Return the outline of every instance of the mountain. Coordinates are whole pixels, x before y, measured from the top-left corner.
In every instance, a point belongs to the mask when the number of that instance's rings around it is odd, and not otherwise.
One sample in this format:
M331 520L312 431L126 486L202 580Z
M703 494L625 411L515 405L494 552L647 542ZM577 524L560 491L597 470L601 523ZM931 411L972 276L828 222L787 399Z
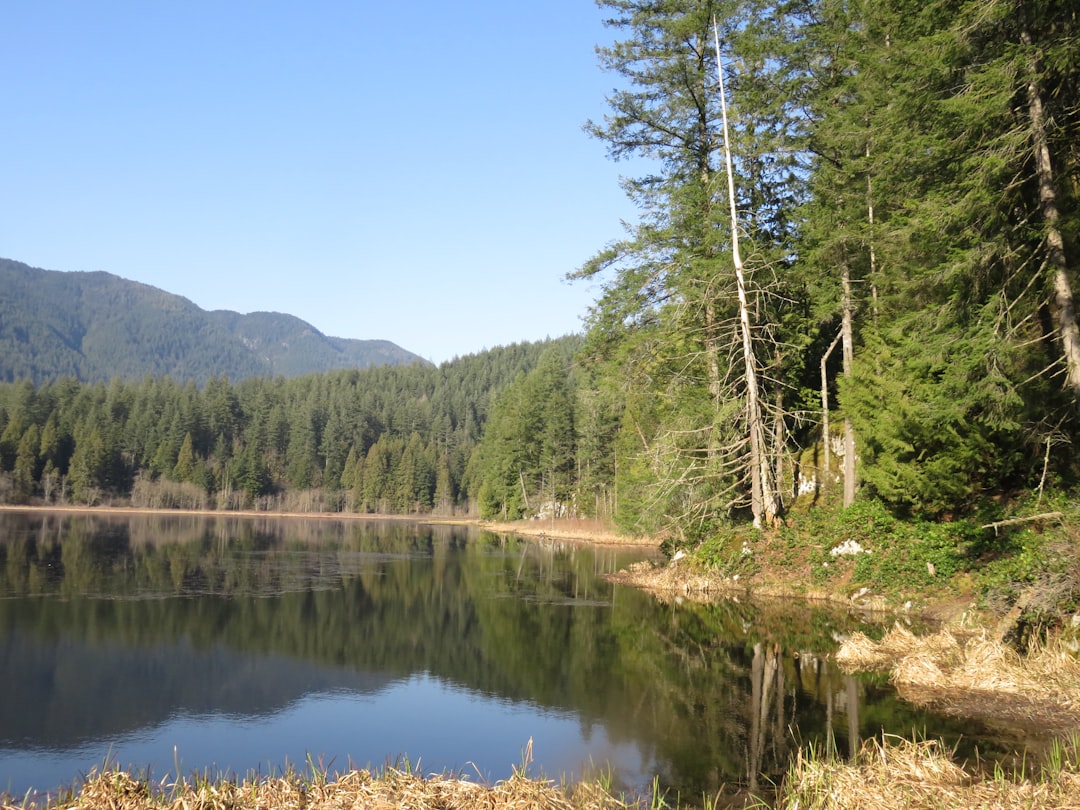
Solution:
M294 376L337 369L427 361L389 341L344 339L326 336L310 324L291 315L265 312L242 314L230 311L205 311L184 297L104 272L61 272L34 268L17 261L0 258L0 382L28 378L36 382L67 375L89 382L168 375L175 379L202 383L212 376L227 376L231 381L254 376Z

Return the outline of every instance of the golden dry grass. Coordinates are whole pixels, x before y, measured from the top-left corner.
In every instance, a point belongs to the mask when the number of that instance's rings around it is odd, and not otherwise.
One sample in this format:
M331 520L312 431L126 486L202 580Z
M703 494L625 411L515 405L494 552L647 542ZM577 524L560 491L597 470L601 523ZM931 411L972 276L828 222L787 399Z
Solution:
M891 680L901 696L917 704L930 705L955 715L1023 725L1050 735L1080 728L1080 660L1062 644L1056 641L1033 648L1025 655L1020 655L1006 645L989 638L985 632L964 635L957 631L944 630L927 636L917 636L898 624L878 643L858 633L844 642L836 657L838 664L847 671L866 670L889 671Z
M109 771L90 777L75 794L49 803L45 806L53 810L399 810L624 810L629 806L596 783L583 782L564 791L549 781L531 779L517 774L493 785L484 785L453 777L432 776L426 778L394 768L373 776L368 770L355 770L334 778L303 779L296 775L246 780L185 780L172 785L155 785L135 779L123 771ZM1 802L2 810L29 809L29 805Z
M684 561L674 561L663 565L647 559L630 565L626 568L606 576L607 581L636 588L648 593L662 603L685 598L695 602L707 602L749 593L746 581L740 582L738 577L726 578L698 570L694 565Z
M954 762L937 742L883 741L873 740L866 743L853 763L844 763L831 759L800 755L788 774L777 800L777 806L786 810L846 809L919 810L926 808L957 810L1012 810L1016 808L1053 808L1068 810L1080 809L1080 776L1072 763L1036 779L999 775L991 778L974 777Z
M586 542L599 545L628 545L657 547L660 541L656 538L635 536L620 533L610 522L592 518L560 518L552 519L522 520L505 522L493 521L470 521L489 531L560 540Z

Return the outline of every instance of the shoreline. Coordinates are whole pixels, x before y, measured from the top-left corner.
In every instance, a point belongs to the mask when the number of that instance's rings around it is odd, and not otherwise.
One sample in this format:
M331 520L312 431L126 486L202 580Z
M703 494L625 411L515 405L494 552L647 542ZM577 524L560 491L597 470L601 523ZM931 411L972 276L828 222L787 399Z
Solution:
M599 545L649 546L659 547L659 541L649 538L626 537L592 519L561 519L555 522L531 521L503 522L483 520L475 517L447 515L397 514L342 512L302 512L243 510L180 509L122 506L55 505L33 504L24 505L0 504L0 512L13 512L132 516L139 515L173 517L184 517L311 520L329 521L362 522L396 521L432 525L452 525L473 526L486 531L517 534L529 537L592 543Z
M452 520L426 520L417 515L391 515L364 513L336 512L298 512L243 510L205 510L118 506L54 505L9 505L0 505L0 512L19 512L118 515L140 515L212 517L267 518L334 520L394 520L433 523L440 522L455 522Z

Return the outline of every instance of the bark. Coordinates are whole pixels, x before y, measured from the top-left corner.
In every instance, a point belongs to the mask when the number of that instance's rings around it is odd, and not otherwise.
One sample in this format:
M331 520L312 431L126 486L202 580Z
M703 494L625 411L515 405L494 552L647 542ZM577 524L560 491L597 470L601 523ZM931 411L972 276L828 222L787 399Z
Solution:
M1046 118L1041 89L1037 78L1038 72L1033 58L1026 88L1029 117L1029 133L1035 159L1041 212L1045 228L1044 236L1053 283L1053 309L1066 366L1066 385L1080 406L1080 328L1077 323L1075 307L1063 237L1060 227L1060 215L1046 127ZM1025 28L1020 35L1023 46L1032 48L1032 38Z
M722 394L723 388L720 367L720 356L721 340L719 335L720 327L717 314L716 297L711 282L705 289L705 348L709 389L715 410L719 410L723 398ZM698 171L703 188L708 188L712 174L709 149L705 148L699 154ZM709 121L703 104L698 117L698 138L700 143L709 144ZM712 221L712 202L707 200L702 211L702 221L707 223ZM702 38L696 51L703 56L707 51L707 39ZM712 258L713 250L711 241L708 248L708 258ZM702 81L707 82L707 70L702 69ZM710 442L709 455L713 458L715 449ZM704 84L701 88L702 98L706 94L707 88Z
M719 409L722 399L722 386L720 373L718 328L715 303L711 288L706 292L707 298L705 309L705 343L710 394L715 409Z

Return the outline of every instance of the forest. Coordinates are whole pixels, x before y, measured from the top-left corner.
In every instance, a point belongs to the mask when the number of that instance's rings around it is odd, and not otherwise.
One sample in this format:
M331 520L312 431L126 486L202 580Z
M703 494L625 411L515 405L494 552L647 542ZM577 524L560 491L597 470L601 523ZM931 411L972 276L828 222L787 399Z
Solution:
M628 523L662 520L686 536L707 534L718 521L740 515L760 526L780 523L800 492L838 486L843 506L860 498L880 501L897 515L938 518L970 513L986 503L1075 484L1080 351L1075 305L1080 104L1080 11L1072 4L1023 0L717 2L600 0L619 39L598 49L601 65L620 79L604 117L586 125L614 159L645 160L646 174L624 180L642 219L571 275L603 283L580 359L619 406L618 508Z
M146 506L475 514L491 518L573 514L611 518L626 531L700 539L727 522L777 526L798 500L875 501L899 517L952 518L1027 494L1071 491L1079 473L1074 446L1080 427L1080 338L1073 295L1080 224L1080 8L1051 0L891 0L887 2L712 0L597 0L616 38L596 48L601 66L617 80L602 118L585 122L586 132L643 173L623 182L641 217L569 275L599 289L583 335L497 349L446 363L323 373L294 379L210 380L201 386L164 378L96 383L19 381L0 386L0 496L7 501L129 502Z
M0 385L0 499L15 503L129 504L149 508L220 509L449 514L474 511L479 482L474 462L496 393L521 382L534 367L566 367L580 338L512 345L457 359L436 367L423 363L324 373L295 378L249 378L236 383L213 377L203 387L152 376L136 382L82 383L68 377L36 386L29 381Z

